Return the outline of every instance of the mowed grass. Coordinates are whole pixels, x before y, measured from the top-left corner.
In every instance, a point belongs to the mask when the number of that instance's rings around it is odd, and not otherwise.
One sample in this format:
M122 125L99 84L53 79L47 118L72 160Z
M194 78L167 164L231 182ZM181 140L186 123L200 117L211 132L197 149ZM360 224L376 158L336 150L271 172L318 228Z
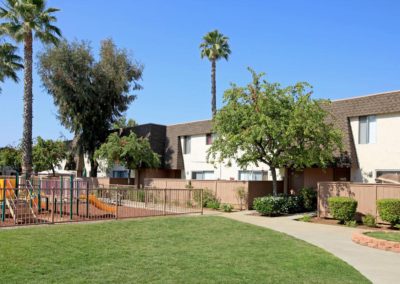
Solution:
M380 239L391 241L400 242L400 232L367 232L369 233L365 233L369 236Z
M2 283L102 283L109 282L122 283L244 283L369 283L362 275L349 265L323 250L278 232L218 217L164 217L86 224L60 225L27 228L12 230L0 230L0 274Z

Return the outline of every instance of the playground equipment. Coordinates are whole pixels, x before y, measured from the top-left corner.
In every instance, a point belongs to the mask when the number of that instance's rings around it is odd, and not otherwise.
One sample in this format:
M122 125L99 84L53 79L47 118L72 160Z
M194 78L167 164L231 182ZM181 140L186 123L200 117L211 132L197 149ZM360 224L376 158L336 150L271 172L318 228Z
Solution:
M8 208L9 213L12 217L15 223L24 223L37 222L37 218L35 213L33 209L34 204L36 204L32 198L31 191L24 189L18 190L17 178L4 178L0 180L0 194L1 214L1 218L4 223L6 212L6 208Z
M90 194L88 197L88 200L90 204L99 209L110 213L116 213L116 207L114 206L108 205L108 204L103 202L97 198L94 194ZM85 195L81 195L80 198L82 200L86 200L86 196Z

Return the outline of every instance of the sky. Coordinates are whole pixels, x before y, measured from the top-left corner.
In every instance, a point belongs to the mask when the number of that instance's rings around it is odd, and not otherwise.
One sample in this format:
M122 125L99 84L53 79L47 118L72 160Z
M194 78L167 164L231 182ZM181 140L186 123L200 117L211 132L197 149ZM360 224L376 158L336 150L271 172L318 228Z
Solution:
M299 81L305 81L314 86L314 98L339 99L400 89L400 21L398 16L400 1L338 0L333 1L313 0L258 0L186 0L182 1L90 0L48 0L48 6L59 8L57 25L67 40L89 40L97 57L100 41L111 37L119 48L128 49L133 58L144 65L143 90L136 92L137 98L129 107L126 116L134 119L139 123L156 123L166 125L211 118L211 66L209 61L200 58L199 45L204 34L215 29L228 36L232 53L228 61L218 61L217 66L217 106L221 108L223 92L233 83L244 85L251 81L247 66L259 72L265 72L267 80L280 83L284 86L294 84ZM0 146L17 145L22 137L22 119L23 73L19 84L7 81L1 85L0 104ZM39 76L34 68L34 100L33 137L41 136L47 139L70 139L73 135L59 123L52 97L43 89ZM43 48L39 42L34 42L35 54Z

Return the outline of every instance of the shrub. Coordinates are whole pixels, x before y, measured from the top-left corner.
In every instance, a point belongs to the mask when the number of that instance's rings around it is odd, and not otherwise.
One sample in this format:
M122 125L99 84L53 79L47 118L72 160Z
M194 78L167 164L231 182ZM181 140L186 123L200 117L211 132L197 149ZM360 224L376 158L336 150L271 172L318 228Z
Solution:
M230 204L222 204L222 205L221 207L224 212L232 212L233 208L234 207Z
M345 221L345 225L349 227L357 227L357 222L354 220L348 220L350 221Z
M375 218L373 215L369 214L368 214L364 216L363 215L362 220L363 224L369 227L376 227L376 223Z
M218 209L220 204L220 200L216 197L212 191L208 189L204 189L203 192L202 206L206 208L209 208ZM196 203L200 203L201 199L201 192L199 191L195 191L193 197L196 202ZM217 205L218 203L218 207L217 208L213 208Z
M357 201L351 198L347 197L332 197L328 198L328 203L329 209L335 219L339 220L342 223L353 220L357 207Z
M246 203L247 199L247 193L244 187L238 187L236 190L236 194L240 204L240 210L243 210L243 205Z
M285 197L281 196L264 196L266 197L255 198L253 204L254 209L262 215L269 216L275 216L280 215L286 213L284 207L286 202Z
M382 220L390 223L392 227L395 227L395 225L400 223L400 199L379 199L381 200L377 200L377 206L379 214Z
M312 217L309 215L304 215L303 217L299 219L300 221L307 222L311 222Z
M207 208L214 209L216 210L220 208L220 201L216 199L214 200L208 201L206 205Z
M317 208L317 193L314 189L310 187L308 187L301 189L299 192L299 196L300 196L302 200L302 204L304 209L304 211L315 211Z

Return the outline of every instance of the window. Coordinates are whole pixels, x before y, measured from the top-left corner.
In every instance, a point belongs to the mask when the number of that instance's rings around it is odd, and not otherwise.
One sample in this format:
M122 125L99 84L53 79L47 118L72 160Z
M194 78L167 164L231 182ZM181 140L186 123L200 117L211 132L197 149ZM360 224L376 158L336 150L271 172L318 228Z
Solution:
M390 182L388 183L397 182L395 183L400 182L400 170L376 170L376 182L379 183L383 183Z
M261 171L239 171L239 180L247 181L251 180L255 181L259 180L258 181L264 180L263 175L264 177L264 173Z
M211 180L215 179L213 171L193 171L192 174L192 179L199 180Z
M360 116L359 119L359 144L371 144L376 143L376 116Z
M206 145L211 145L215 139L215 134L213 133L209 133L207 134L206 135Z
M114 178L128 178L128 172L123 170L121 171L113 171L112 176Z
M190 154L191 150L191 137L189 136L184 136L184 154Z

